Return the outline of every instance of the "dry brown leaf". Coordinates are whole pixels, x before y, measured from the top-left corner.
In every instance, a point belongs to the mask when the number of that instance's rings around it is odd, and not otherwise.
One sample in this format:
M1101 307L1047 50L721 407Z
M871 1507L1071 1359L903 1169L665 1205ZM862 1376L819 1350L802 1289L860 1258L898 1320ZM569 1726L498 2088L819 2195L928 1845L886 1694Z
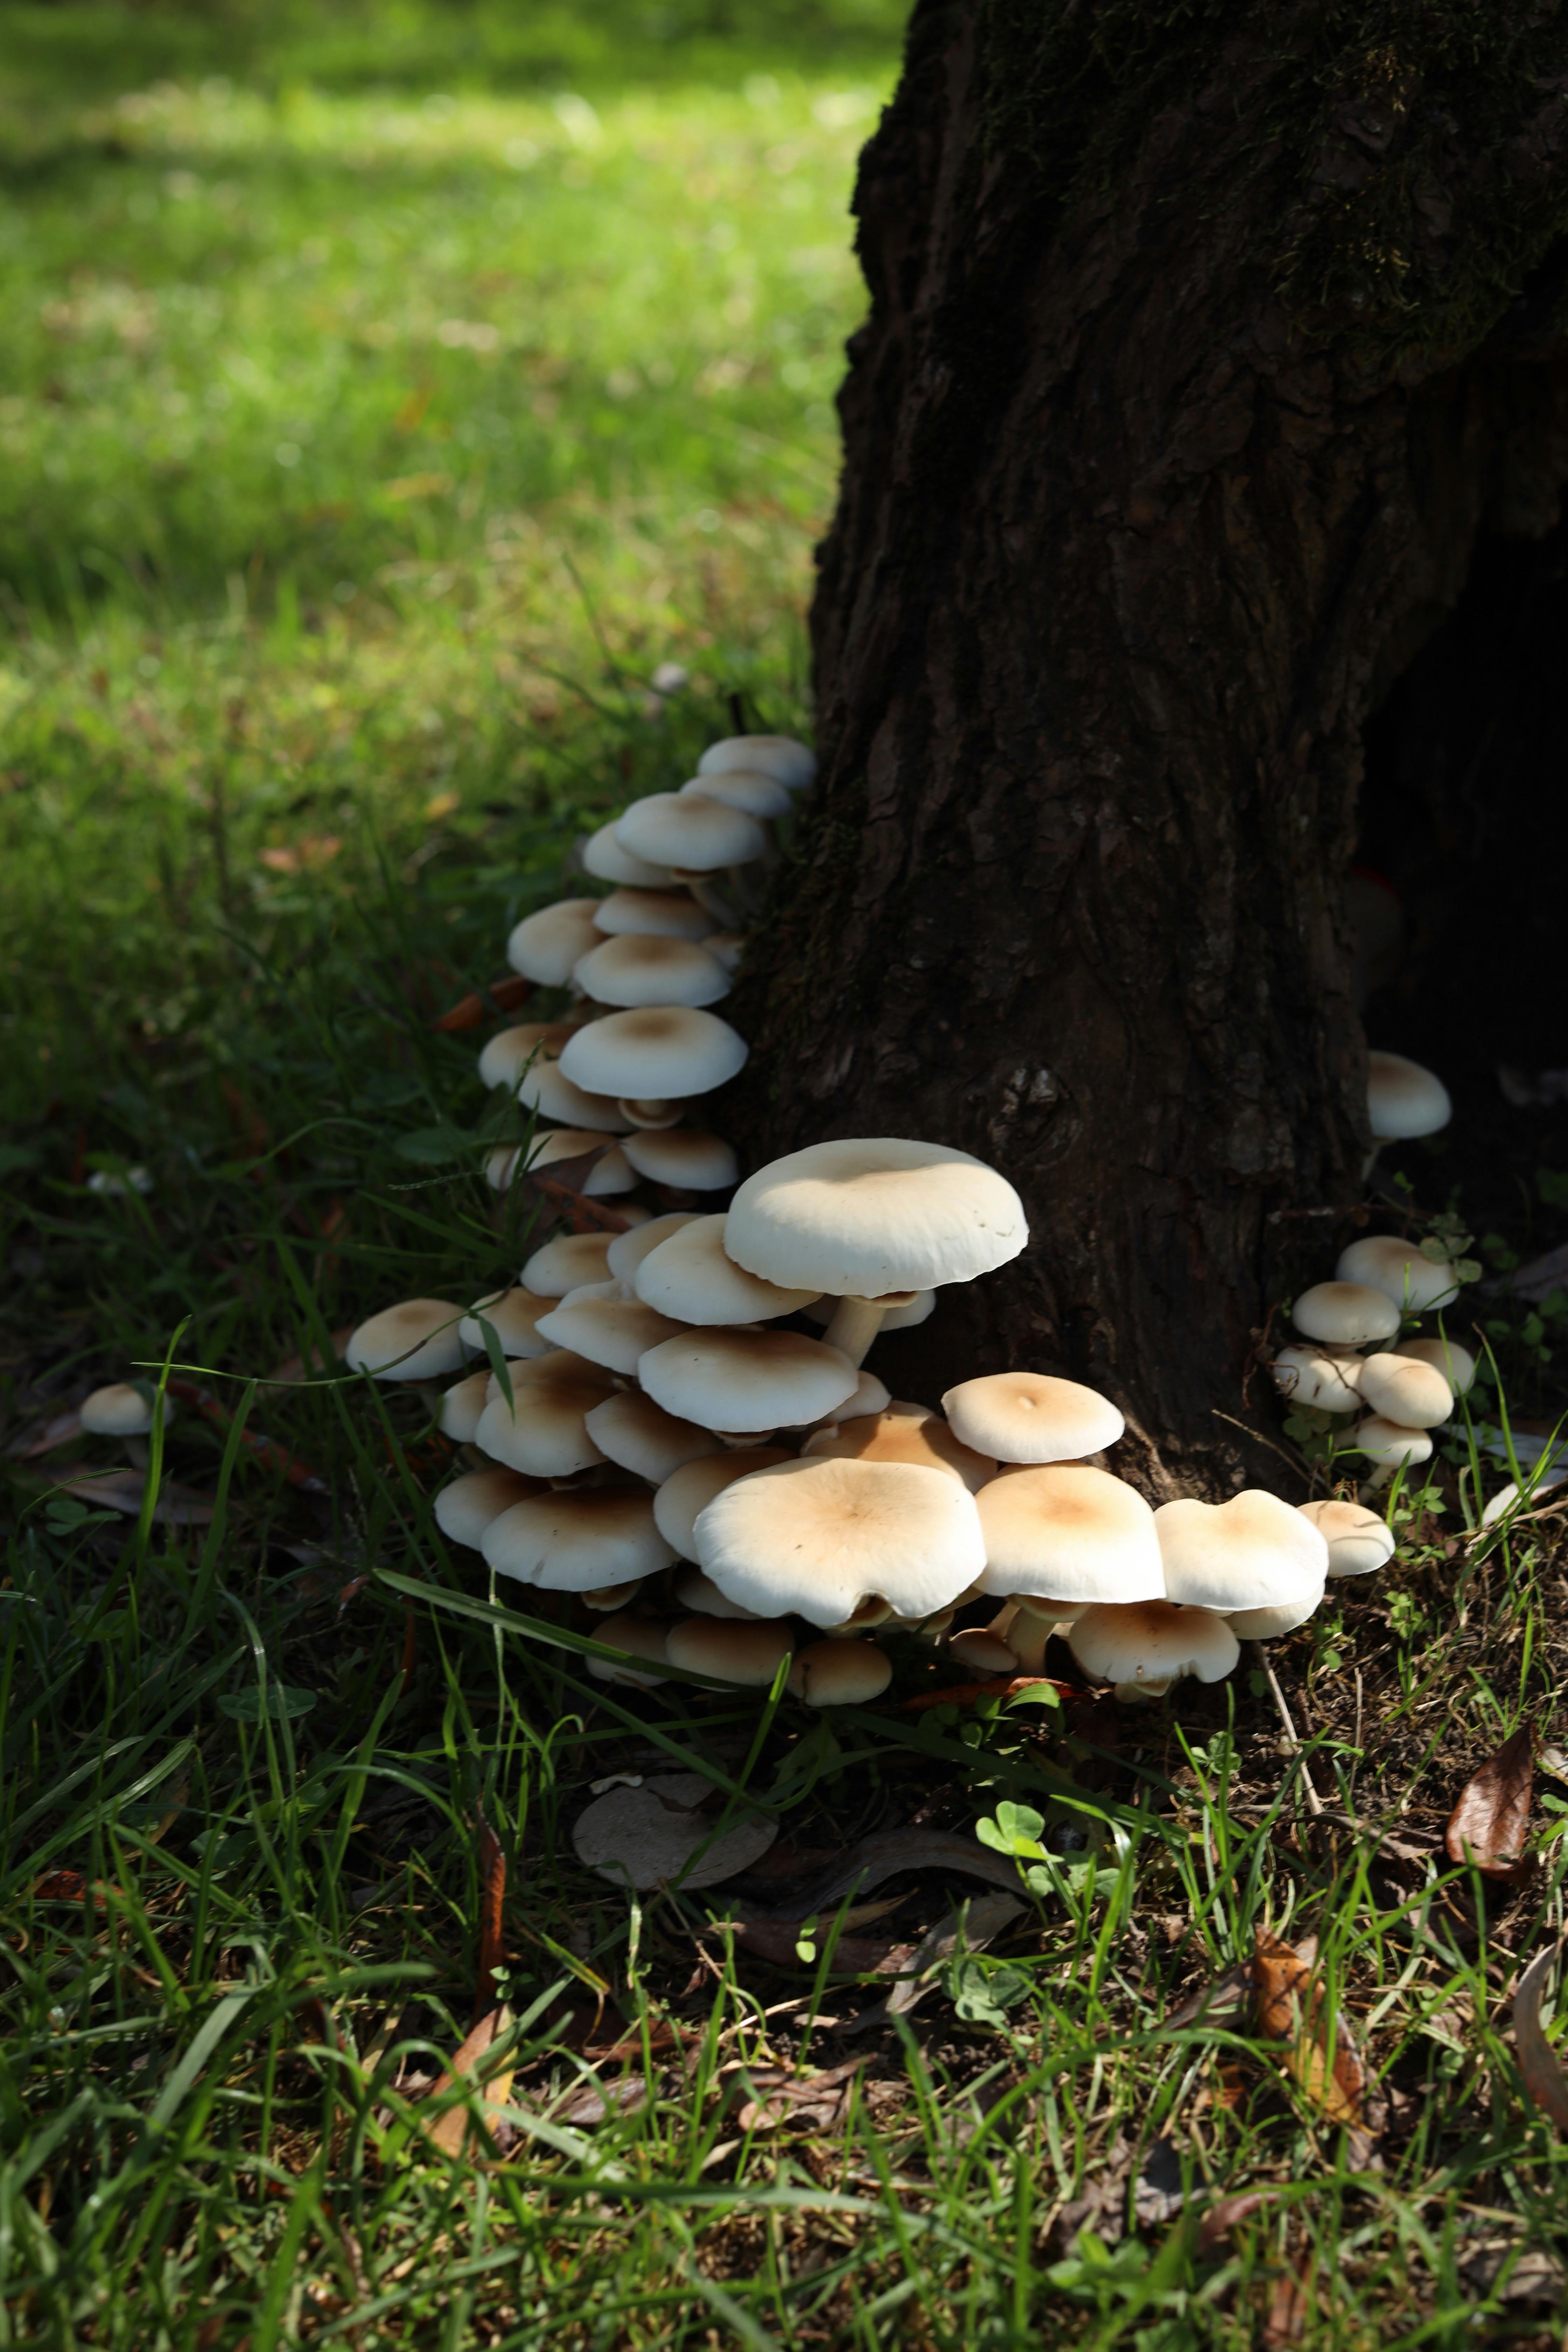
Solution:
M1278 2352L1299 2342L1304 2335L1311 2306L1309 2283L1313 2266L1310 2248L1303 2250L1294 2271L1285 2271L1276 2282L1258 2339L1268 2352Z
M431 1022L432 1029L447 1034L460 1032L480 1024L496 1011L510 1012L520 1006L531 994L532 983L525 978L514 974L492 982L481 992L468 992L444 1014Z
M1342 2012L1327 2015L1321 1985L1314 1975L1318 1939L1310 1937L1293 1948L1259 1929L1253 1968L1256 2025L1260 2036L1290 2043L1283 2065L1304 2096L1331 2122L1356 2131L1363 2131L1366 2075Z
M1485 1875L1506 1884L1519 1884L1533 1871L1533 1860L1526 1851L1534 1772L1534 1726L1525 1723L1467 1781L1447 1827L1445 1844L1449 1859L1458 1864L1470 1864Z
M1258 2211L1273 2198L1281 2192L1274 2188L1234 2193L1220 2199L1204 2213L1198 2234L1198 2251L1204 2253L1212 2252L1223 2238Z
M1560 1944L1536 1956L1520 1981L1511 2008L1521 2076L1528 2095L1561 2131L1568 2135L1568 2080L1545 2034L1540 2015L1545 1981L1563 1947Z
M761 2095L746 2101L738 2111L737 2123L742 2132L773 2129L787 2123L805 2128L829 2129L842 2120L849 2100L854 2075L868 2062L861 2058L846 2062L806 2077L790 2077L779 2070L751 2070L750 2081Z
M132 1517L140 1515L145 1494L145 1479L140 1471L130 1469L100 1472L88 1464L69 1465L58 1481L56 1490L89 1503ZM153 1516L161 1524L193 1527L208 1525L214 1517L214 1505L205 1497L167 1478L161 1480Z
M83 1435L79 1409L74 1408L54 1416L30 1435L7 1446L6 1452L15 1458L32 1459Z
M461 2079L474 2075L486 2053L511 2023L511 2011L503 2005L490 2010L476 2024L456 2053L450 2070L438 2076L427 2095L430 2101L437 2100ZM474 2119L466 2104L454 2105L425 2129L427 2143L447 2156L466 2154L477 2132ZM508 2062L484 2082L481 2095L483 2105L496 2109L508 2105L514 2070Z
M502 1916L507 1871L505 1853L481 1811L479 1818L482 1904L474 2016L477 2022L493 1999L496 1974L505 1964Z

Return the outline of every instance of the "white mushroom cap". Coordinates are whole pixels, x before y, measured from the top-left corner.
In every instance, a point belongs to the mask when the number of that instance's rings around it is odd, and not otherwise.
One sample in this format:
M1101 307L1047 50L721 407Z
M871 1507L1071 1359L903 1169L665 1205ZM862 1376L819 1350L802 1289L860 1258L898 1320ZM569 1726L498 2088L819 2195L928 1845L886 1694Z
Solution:
M929 1318L935 1307L936 1295L934 1289L923 1288L914 1292L908 1304L889 1308L882 1316L879 1331L884 1334L904 1328L918 1327ZM804 1310L810 1319L826 1327L832 1319L837 1302L832 1299L819 1299Z
M566 1477L604 1459L585 1428L585 1414L615 1391L608 1375L569 1351L558 1350L544 1358L508 1366L514 1398L510 1408L498 1385L482 1412L474 1442L493 1459L536 1477ZM589 1580L593 1584L614 1580L608 1574Z
M602 825L583 845L580 855L583 869L595 877L620 886L658 889L668 888L675 879L667 866L635 856L618 840L616 819Z
M1328 1348L1317 1343L1302 1342L1281 1347L1268 1370L1278 1391L1289 1402L1329 1412L1351 1412L1358 1408L1357 1382L1363 1360L1354 1349Z
M1348 1441L1352 1448L1382 1465L1418 1464L1429 1459L1434 1447L1427 1429L1397 1424L1380 1415L1369 1414L1359 1423Z
M1428 1364L1443 1376L1456 1396L1464 1395L1473 1383L1478 1370L1476 1358L1458 1342L1444 1337L1403 1339L1392 1343L1387 1352Z
M616 822L616 839L636 856L658 856L674 869L698 874L746 864L766 856L769 842L759 823L742 810L700 793L653 793L633 803Z
M789 789L768 772L753 769L738 769L695 778L680 785L681 796L700 794L741 811L763 824L788 814L794 803Z
M486 1560L499 1572L542 1589L578 1592L619 1580L643 1578L669 1564L675 1556L654 1525L651 1498L644 1488L592 1487L552 1491L511 1507L487 1528L481 1546Z
M640 1300L600 1295L592 1285L558 1301L540 1322L541 1334L554 1346L572 1349L588 1360L628 1378L636 1376L640 1357L663 1341L676 1338L687 1328L682 1323L661 1314Z
M799 1334L739 1325L692 1329L649 1349L637 1363L637 1377L643 1388L668 1411L713 1429L742 1433L803 1425L829 1412L854 1391L856 1371L840 1351Z
M1321 1591L1316 1598L1272 1607L1263 1607L1231 1612L1227 1621L1237 1638L1265 1641L1281 1637L1295 1630L1314 1614L1322 1596Z
M1460 1288L1450 1262L1436 1262L1424 1255L1418 1245L1392 1235L1371 1235L1356 1240L1342 1253L1336 1267L1336 1278L1343 1283L1364 1284L1383 1291L1407 1314L1421 1314L1453 1301Z
M1163 1565L1166 1596L1172 1602L1222 1612L1289 1604L1321 1591L1327 1570L1327 1543L1310 1521L1279 1497L1262 1490L1246 1490L1215 1507L1190 1498L1165 1503L1152 1514Z
M649 1667L668 1664L666 1643L668 1627L660 1621L624 1612L607 1616L594 1631L595 1640L647 1662ZM585 1661L589 1675L595 1680L620 1686L652 1688L662 1685L669 1678L660 1674L592 1657Z
M614 1097L590 1093L568 1079L556 1061L541 1057L534 1060L520 1077L515 1091L521 1106L535 1110L542 1120L592 1134L623 1135L630 1126Z
M850 1395L834 1409L830 1416L823 1416L813 1427L828 1428L841 1425L847 1421L883 1413L894 1406L894 1402L884 1381L863 1367L858 1368L856 1387ZM910 1411L910 1407L901 1405L898 1410Z
M637 1180L618 1143L609 1141L602 1131L564 1128L536 1133L523 1149L513 1172L520 1166L532 1171L597 1150L602 1153L577 1189L587 1197L607 1197L634 1188Z
M461 1369L464 1356L459 1328L464 1310L449 1301L421 1298L401 1302L370 1317L354 1330L344 1350L344 1362L353 1370L365 1371L381 1380L397 1381L439 1378Z
M485 1352L486 1344L479 1320L480 1317L494 1328L507 1358L524 1359L542 1356L550 1350L551 1342L538 1336L539 1317L549 1310L547 1302L527 1288L513 1288L497 1292L476 1302L458 1325L459 1335L466 1350Z
M693 1423L668 1413L650 1398L635 1391L611 1396L584 1415L588 1433L607 1459L653 1483L660 1484L686 1463L726 1451L721 1437Z
M576 1032L563 1053L561 1066L567 1076L589 1090L626 1097L676 1099L707 1092L736 1076L749 1056L745 1042L720 1016L695 1007L660 1006L620 1011L591 1023Z
M578 987L598 1003L627 1009L659 1004L703 1008L729 994L731 983L726 967L700 941L661 935L623 935L605 939L581 959L573 974Z
M793 1458L783 1447L761 1446L745 1449L726 1449L717 1454L692 1461L671 1474L662 1484L653 1500L657 1525L676 1551L689 1561L698 1559L694 1522L708 1504L727 1486L759 1471Z
M612 1236L607 1259L607 1273L630 1287L635 1287L635 1276L643 1260L673 1234L697 1219L697 1211L682 1211L650 1218L633 1232Z
M1005 1178L970 1155L949 1148L900 1139L849 1139L816 1145L773 1161L742 1183L731 1205L725 1247L739 1265L784 1286L868 1298L973 1279L1019 1255L1029 1237L1023 1205Z
M559 1298L584 1286L602 1282L611 1276L610 1252L613 1244L631 1237L597 1233L558 1234L531 1254L521 1269L521 1281L529 1291L543 1298Z
M156 1418L153 1405L136 1386L130 1383L112 1383L91 1391L79 1409L80 1427L90 1433L121 1437L142 1436L152 1431ZM174 1402L165 1394L163 1399L163 1419L165 1424L173 1418Z
M892 1666L886 1652L872 1641L829 1639L805 1644L795 1653L788 1681L792 1693L808 1705L820 1708L833 1706L867 1704L885 1692L892 1678Z
M1447 1421L1454 1409L1454 1395L1442 1373L1431 1364L1394 1352L1379 1352L1365 1357L1360 1387L1363 1401L1372 1412L1406 1427L1431 1428Z
M728 1599L704 1572L694 1564L689 1562L678 1570L673 1581L675 1598L682 1607L696 1613L731 1621L756 1621L759 1613Z
M434 1515L438 1528L449 1540L469 1549L479 1549L486 1528L506 1510L545 1491L541 1482L500 1465L465 1473L439 1490L435 1497Z
M1298 1297L1292 1309L1292 1320L1307 1338L1338 1346L1355 1347L1394 1337L1399 1331L1400 1310L1384 1291L1365 1284L1334 1281L1313 1285Z
M1440 1130L1452 1119L1452 1103L1444 1087L1433 1073L1401 1055L1374 1050L1368 1055L1368 1102L1372 1133L1378 1141L1419 1138Z
M1326 1498L1297 1507L1303 1516L1310 1519L1329 1544L1328 1573L1331 1578L1371 1573L1382 1568L1394 1555L1396 1546L1394 1531L1376 1513L1355 1502Z
M574 966L596 942L595 921L602 902L587 898L560 901L522 919L510 930L506 948L507 960L516 971L542 985L563 987L568 984Z
M471 1444L476 1438L479 1423L486 1403L490 1375L488 1370L480 1370L468 1376L443 1393L437 1412L437 1425L441 1433L461 1444Z
M644 1258L636 1272L635 1285L638 1297L663 1312L696 1325L727 1325L765 1320L793 1313L808 1302L810 1295L773 1285L738 1267L723 1250L726 1219L722 1214L694 1218Z
M1154 1514L1138 1491L1106 1472L1077 1464L1058 1464L1011 1469L986 1485L977 1498L988 1561L980 1589L994 1596L1039 1595L1071 1602L1133 1601L1164 1597L1165 1586Z
M656 890L629 887L616 889L595 906L595 925L599 936L656 935L702 940L716 928L711 916L684 890ZM579 957L588 952L597 940L590 937L578 950Z
M776 777L794 793L810 786L816 774L816 761L812 751L795 739L779 735L746 734L721 740L709 746L697 761L698 776L705 777L739 769L755 769Z
M1043 1464L1076 1460L1114 1444L1124 1433L1124 1416L1106 1397L1080 1383L1026 1371L1010 1371L970 1380L948 1391L942 1401L948 1419L963 1442L981 1453L1013 1464Z
M756 1618L745 1621L723 1621L711 1616L694 1615L671 1627L666 1650L671 1664L730 1683L750 1686L770 1686L781 1666L794 1647L791 1627L778 1620Z
M843 1625L863 1600L876 1596L904 1615L925 1614L955 1600L984 1569L984 1547L975 1502L963 1483L943 1472L908 1463L813 1458L778 1464L727 1486L700 1513L695 1528L699 1562L723 1591L750 1607L797 1614L823 1627Z
M1020 1657L1006 1642L989 1630L979 1628L966 1628L950 1636L946 1644L949 1654L958 1663L980 1674L990 1676L1011 1675L1018 1672Z
M814 1433L802 1447L802 1457L915 1462L960 1479L972 1493L978 1493L995 1475L995 1461L980 1455L961 1442L945 1421L927 1408L917 1404L890 1402L885 1409L868 1414L845 1415Z
M734 1148L719 1137L697 1129L674 1126L657 1129L647 1129L628 1137L624 1147L629 1162L648 1181L692 1191L721 1191L733 1185L739 1171Z
M489 1039L479 1055L478 1076L486 1087L515 1089L529 1061L536 1056L556 1056L573 1032L565 1024L531 1022L502 1029Z
M1180 1607L1156 1600L1124 1605L1102 1604L1089 1608L1069 1628L1067 1638L1074 1658L1086 1675L1157 1695L1174 1680L1189 1675L1207 1683L1221 1679L1233 1669L1239 1657L1239 1643L1224 1617L1204 1608Z
M743 957L747 935L738 932L716 932L707 936L702 942L707 951L720 961L732 978L737 972Z

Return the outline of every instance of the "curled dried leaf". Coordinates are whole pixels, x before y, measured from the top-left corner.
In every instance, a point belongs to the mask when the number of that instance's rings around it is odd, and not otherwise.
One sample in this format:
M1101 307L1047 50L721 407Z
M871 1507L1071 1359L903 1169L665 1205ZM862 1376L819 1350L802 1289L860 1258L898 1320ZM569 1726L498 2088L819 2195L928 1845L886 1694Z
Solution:
M1488 1877L1517 1885L1531 1874L1534 1865L1526 1850L1534 1772L1534 1733L1532 1725L1524 1724L1472 1775L1461 1792L1447 1829L1444 1844L1451 1862L1470 1864Z
M1568 2135L1568 2080L1545 2034L1542 2020L1542 2005L1545 1982L1563 1947L1560 1944L1539 1954L1525 1971L1515 1994L1512 2011L1521 2073L1528 2096L1560 2130Z

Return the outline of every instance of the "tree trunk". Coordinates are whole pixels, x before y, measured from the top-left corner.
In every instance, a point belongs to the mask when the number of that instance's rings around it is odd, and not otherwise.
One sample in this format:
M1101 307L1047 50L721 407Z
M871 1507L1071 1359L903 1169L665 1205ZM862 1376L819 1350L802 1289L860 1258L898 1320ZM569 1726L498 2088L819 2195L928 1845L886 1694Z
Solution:
M1357 841L1363 724L1460 594L1479 540L1539 539L1553 527L1568 464L1568 356L1557 329L1568 254L1568 11L1511 0L1345 0L1340 6L1213 0L1183 12L1108 0L918 0L900 89L862 158L855 207L870 301L841 397L845 471L812 617L822 775L812 817L758 929L735 1018L754 1046L730 1118L757 1160L829 1135L892 1133L950 1141L1000 1166L1026 1200L1035 1240L1016 1266L941 1299L930 1324L881 1345L896 1389L931 1402L950 1380L1013 1363L1091 1381L1128 1413L1131 1475L1153 1496L1282 1482L1280 1462L1237 1424L1270 1425L1242 1383L1271 1300L1328 1273L1342 1236L1327 1210L1356 1201L1369 1134L1342 881Z

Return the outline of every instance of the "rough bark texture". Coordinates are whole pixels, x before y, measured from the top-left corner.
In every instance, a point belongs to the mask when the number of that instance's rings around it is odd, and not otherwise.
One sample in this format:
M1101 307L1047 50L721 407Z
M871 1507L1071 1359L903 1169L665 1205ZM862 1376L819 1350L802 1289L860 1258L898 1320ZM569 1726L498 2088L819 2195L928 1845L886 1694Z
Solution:
M1568 467L1568 362L1557 334L1568 168L1568 25L1555 9L1510 5L1198 5L1164 15L1143 0L919 0L900 90L863 157L856 202L870 305L841 398L846 469L812 617L823 775L813 819L761 925L735 1016L754 1047L732 1114L756 1160L826 1135L898 1133L954 1142L1001 1166L1027 1201L1036 1239L1016 1268L943 1297L931 1324L883 1345L899 1390L932 1400L948 1380L1010 1362L1089 1380L1129 1413L1132 1473L1154 1495L1280 1481L1280 1464L1238 1430L1244 1367L1271 1297L1321 1272L1332 1227L1290 1213L1355 1199L1365 1139L1363 1036L1351 1000L1342 879L1355 844L1363 722L1461 592L1479 533L1539 537L1552 527Z

